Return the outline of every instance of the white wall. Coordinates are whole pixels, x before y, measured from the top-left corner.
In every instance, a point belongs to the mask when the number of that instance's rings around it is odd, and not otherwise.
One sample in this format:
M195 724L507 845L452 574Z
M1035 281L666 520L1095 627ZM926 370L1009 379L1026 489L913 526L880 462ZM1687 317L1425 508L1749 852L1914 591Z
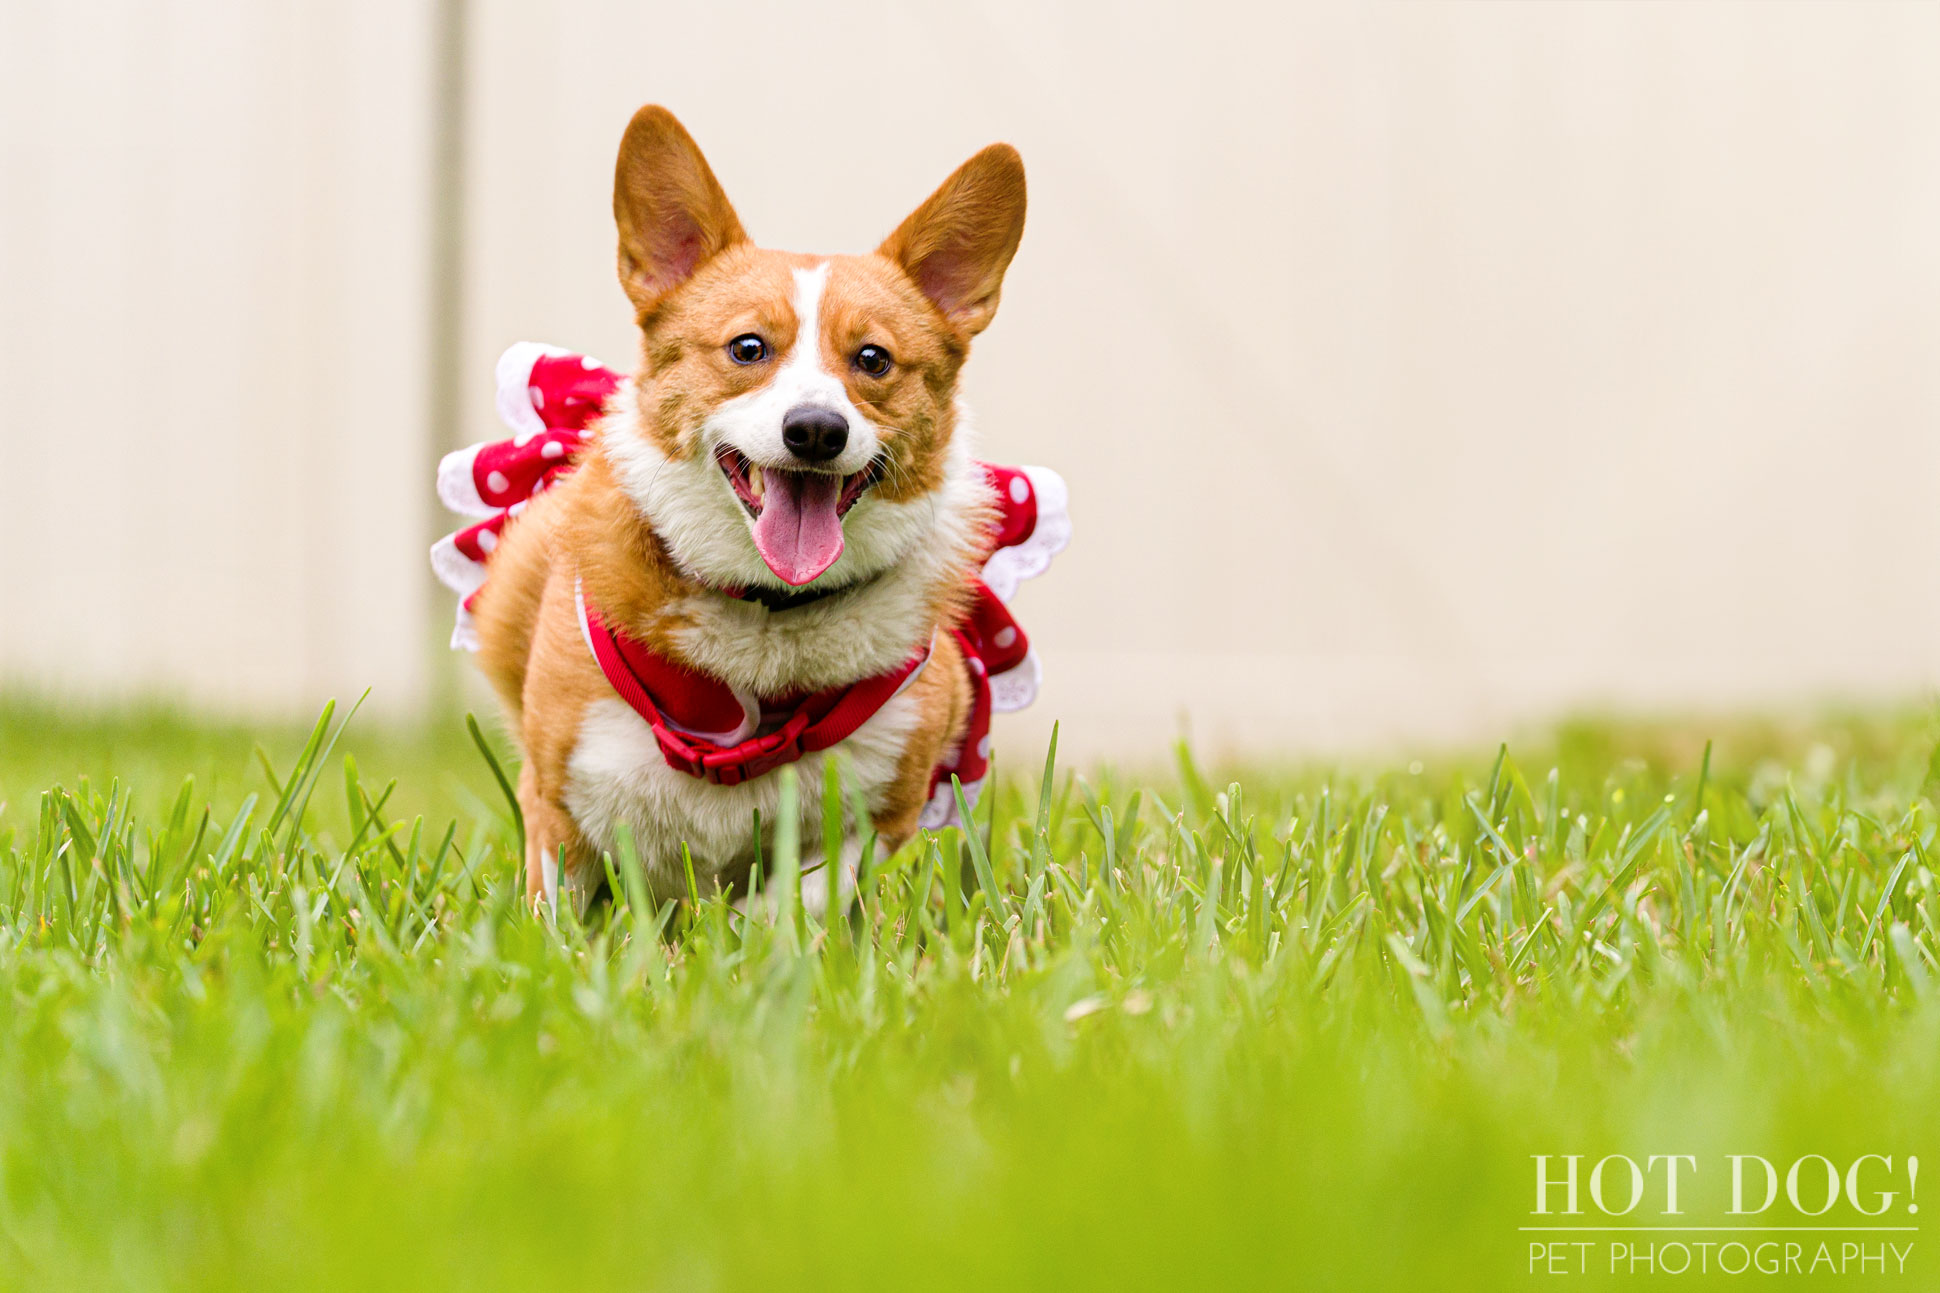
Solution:
M374 1L302 5L227 3L0 4L0 551L0 677L42 688L87 693L153 693L233 710L314 711L324 697L377 688L372 703L395 711L419 704L429 676L422 549L429 533L426 356L429 10Z
M1032 217L999 314L968 374L990 455L1054 463L1073 484L1079 541L1022 603L1050 673L1043 705L1008 726L1021 737L1062 715L1068 740L1093 751L1151 748L1190 710L1198 736L1218 745L1326 744L1488 733L1514 717L1597 703L1726 705L1923 687L1940 661L1940 510L1932 500L1940 447L1940 10L1933 7L1435 4L1048 6L1020 1L827 17L784 5L669 12L624 4L484 8L475 53L473 425L487 422L485 360L504 341L535 334L616 357L629 353L627 311L613 279L607 189L617 129L638 101L660 99L684 115L758 240L810 251L868 247L960 159L994 137L1017 142L1031 171Z
M1004 730L1021 747L1061 716L1067 744L1087 753L1156 749L1186 712L1207 745L1257 748L1490 736L1506 722L1590 704L1725 706L1919 691L1937 676L1940 423L1940 7L1919 5L1455 4L960 5L856 8L479 3L469 9L463 356L467 434L491 435L490 361L522 336L628 358L628 314L612 275L611 156L630 110L657 99L688 122L758 240L805 251L866 248L976 146L1007 137L1030 166L1033 214L999 314L967 374L989 456L1057 465L1073 485L1079 540L1021 604L1049 671L1043 702ZM270 20L239 6L233 35L283 52L247 77L170 28L123 46L176 48L168 71L73 43L29 61L30 88L81 75L51 127L26 123L8 75L0 257L6 471L31 473L25 508L0 511L0 668L87 686L141 663L141 681L299 708L361 679L404 701L425 691L420 644L447 611L422 573L421 381L421 193L412 189L431 65L417 9L401 42L363 42L359 17ZM297 397L253 378L251 416L191 422L174 360L211 335L301 375ZM134 179L105 180L67 155L69 136L125 158L108 103L144 104L143 138L222 137L222 150L148 152ZM228 439L226 484L176 512L146 501L146 479L198 477L176 454L193 427ZM53 362L82 377L104 358L145 423L32 378ZM336 378L383 335L378 414L353 413ZM63 438L103 447L102 484L84 490L72 456L32 454L57 410ZM167 234L122 238L121 193L166 200ZM305 538L330 511L355 518L347 550ZM308 468L320 483L271 500ZM85 619L115 605L112 633Z

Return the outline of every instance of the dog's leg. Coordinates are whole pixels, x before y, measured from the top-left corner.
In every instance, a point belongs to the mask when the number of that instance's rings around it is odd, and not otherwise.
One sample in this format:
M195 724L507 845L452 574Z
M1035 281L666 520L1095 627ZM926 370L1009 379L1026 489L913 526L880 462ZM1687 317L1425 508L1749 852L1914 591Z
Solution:
M526 884L528 901L536 910L543 906L556 914L561 886L581 913L586 906L585 863L590 851L573 818L556 796L543 793L542 780L529 761L520 774L519 797L526 828Z
M824 919L830 910L831 885L834 881L836 913L846 913L856 897L859 881L859 868L862 851L862 839L855 830L851 829L845 834L833 876L830 867L826 862L801 876L801 894L804 911L819 920ZM877 846L877 857L885 856L880 840Z

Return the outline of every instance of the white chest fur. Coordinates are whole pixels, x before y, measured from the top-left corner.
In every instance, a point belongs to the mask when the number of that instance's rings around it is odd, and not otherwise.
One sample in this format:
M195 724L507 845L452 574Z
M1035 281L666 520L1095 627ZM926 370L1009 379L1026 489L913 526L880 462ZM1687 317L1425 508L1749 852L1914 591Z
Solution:
M685 879L680 849L685 842L693 859L696 880L705 894L720 881L738 876L753 860L753 813L762 815L765 850L770 849L780 778L769 774L735 786L716 785L667 766L648 724L619 698L600 698L586 710L568 769L565 804L593 848L612 853L619 823L629 826L650 884L662 900L684 894ZM804 852L813 855L820 836L824 763L834 755L843 767L845 798L858 794L873 811L896 774L903 751L919 717L914 697L903 693L891 699L848 738L827 751L805 756L794 765L800 777Z

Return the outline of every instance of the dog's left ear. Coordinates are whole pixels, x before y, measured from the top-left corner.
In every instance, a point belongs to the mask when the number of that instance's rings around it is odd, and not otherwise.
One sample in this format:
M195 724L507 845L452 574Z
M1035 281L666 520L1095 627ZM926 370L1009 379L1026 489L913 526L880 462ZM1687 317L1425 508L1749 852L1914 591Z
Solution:
M722 188L694 140L669 110L650 104L636 112L624 135L617 158L614 191L614 212L619 234L619 280L641 317L711 257L748 238Z
M944 316L968 335L979 333L989 324L997 308L1003 276L1021 240L1026 208L1025 172L1018 152L1008 144L992 144L964 163L882 243L877 252L899 265Z

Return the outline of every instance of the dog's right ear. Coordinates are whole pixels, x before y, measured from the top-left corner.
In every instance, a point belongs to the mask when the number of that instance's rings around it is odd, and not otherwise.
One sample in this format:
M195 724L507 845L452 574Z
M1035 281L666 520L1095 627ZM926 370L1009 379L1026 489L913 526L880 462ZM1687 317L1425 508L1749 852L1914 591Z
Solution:
M691 276L706 260L747 237L724 192L693 139L670 111L657 105L647 105L634 115L622 139L615 172L614 211L619 234L619 278L638 315L645 316L668 292Z

